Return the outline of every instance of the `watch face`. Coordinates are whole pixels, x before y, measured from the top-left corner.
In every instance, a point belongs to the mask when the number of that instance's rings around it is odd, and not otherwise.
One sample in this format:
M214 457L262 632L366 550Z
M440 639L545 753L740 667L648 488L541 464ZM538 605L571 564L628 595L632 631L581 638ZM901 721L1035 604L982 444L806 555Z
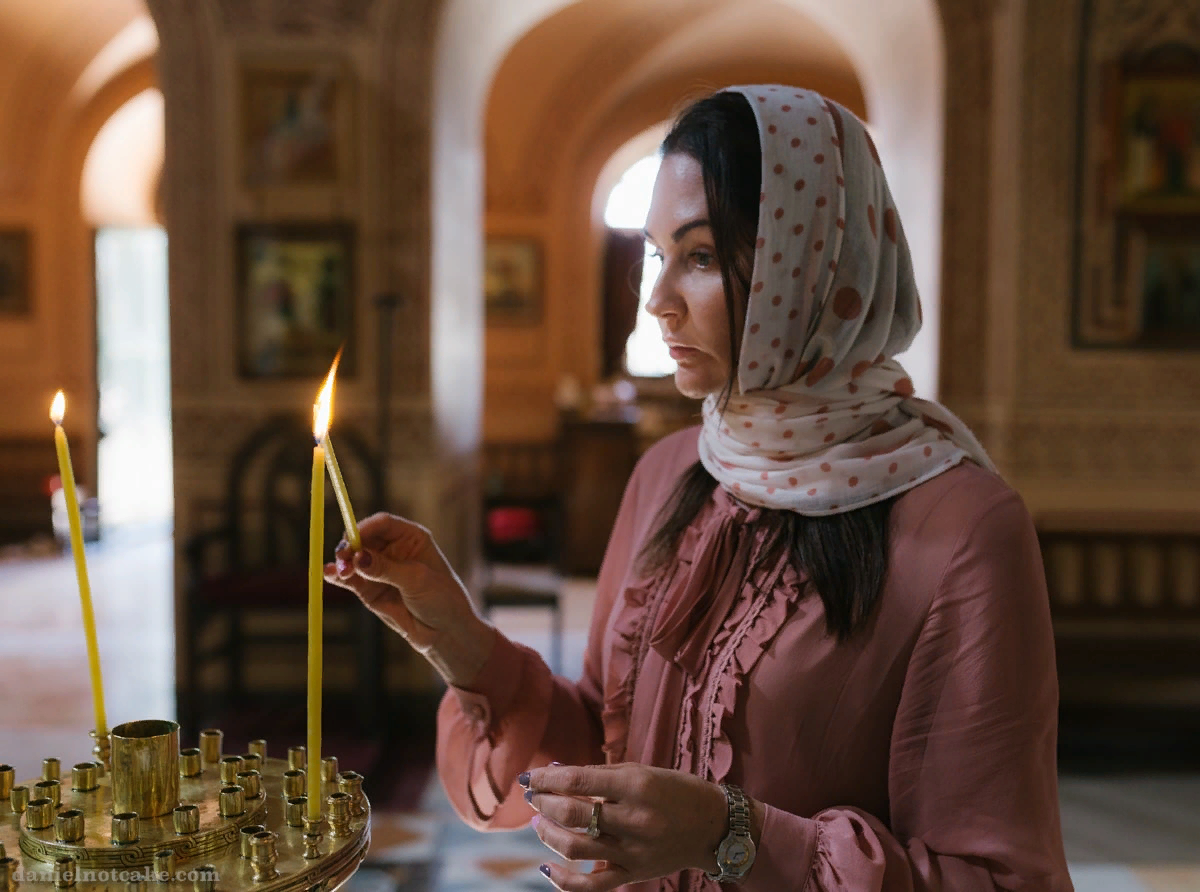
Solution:
M732 836L725 839L720 846L718 852L718 862L724 872L737 876L742 876L748 870L755 857L755 848L751 839L744 836Z

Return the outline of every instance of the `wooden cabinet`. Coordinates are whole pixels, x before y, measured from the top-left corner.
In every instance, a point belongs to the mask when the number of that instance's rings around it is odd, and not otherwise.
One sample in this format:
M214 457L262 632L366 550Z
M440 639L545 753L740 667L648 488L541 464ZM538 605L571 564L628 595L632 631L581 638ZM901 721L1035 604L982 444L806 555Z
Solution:
M564 418L561 429L561 467L564 516L562 571L572 575L593 575L598 572L617 515L624 490L638 458L638 442L634 421L623 419L586 419Z

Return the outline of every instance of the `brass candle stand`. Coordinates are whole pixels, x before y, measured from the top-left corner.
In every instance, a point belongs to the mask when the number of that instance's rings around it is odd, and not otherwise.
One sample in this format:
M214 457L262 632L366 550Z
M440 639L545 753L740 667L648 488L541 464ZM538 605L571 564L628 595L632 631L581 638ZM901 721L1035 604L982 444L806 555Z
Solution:
M105 889L250 890L265 892L333 892L357 870L369 847L370 809L357 772L338 772L336 759L322 759L323 820L309 821L304 790L304 751L293 747L288 760L268 758L266 740L252 741L250 754L222 757L220 731L201 732L200 748L179 750L178 725L171 721L147 720L121 724L95 743L96 761L74 764L68 781L60 776L58 759L43 760L43 777L17 785L10 766L0 764L0 892L44 888L98 892Z

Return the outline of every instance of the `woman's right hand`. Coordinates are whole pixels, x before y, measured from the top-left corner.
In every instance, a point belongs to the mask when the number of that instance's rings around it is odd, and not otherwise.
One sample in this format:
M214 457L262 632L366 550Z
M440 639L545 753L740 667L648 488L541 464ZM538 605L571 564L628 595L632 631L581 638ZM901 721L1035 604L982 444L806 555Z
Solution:
M343 543L337 550L335 563L325 564L325 579L354 592L371 611L423 655L449 684L462 687L474 680L490 655L496 631L478 616L463 584L444 557L429 531L420 525L386 513L377 513L358 524L363 547L356 553Z

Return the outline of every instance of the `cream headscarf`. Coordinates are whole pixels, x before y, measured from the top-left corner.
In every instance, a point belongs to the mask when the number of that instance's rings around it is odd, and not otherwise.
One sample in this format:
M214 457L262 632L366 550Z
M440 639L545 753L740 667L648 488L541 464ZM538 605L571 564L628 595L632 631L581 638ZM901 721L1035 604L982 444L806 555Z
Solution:
M743 503L814 515L840 514L896 495L968 459L994 470L982 446L959 419L938 403L914 398L912 380L892 357L909 346L921 323L921 310L907 246L875 147L861 122L849 111L813 92L777 85L730 87L747 98L757 117L763 164L755 263L736 378L738 386L723 413L714 395L705 399L699 453L704 467Z

